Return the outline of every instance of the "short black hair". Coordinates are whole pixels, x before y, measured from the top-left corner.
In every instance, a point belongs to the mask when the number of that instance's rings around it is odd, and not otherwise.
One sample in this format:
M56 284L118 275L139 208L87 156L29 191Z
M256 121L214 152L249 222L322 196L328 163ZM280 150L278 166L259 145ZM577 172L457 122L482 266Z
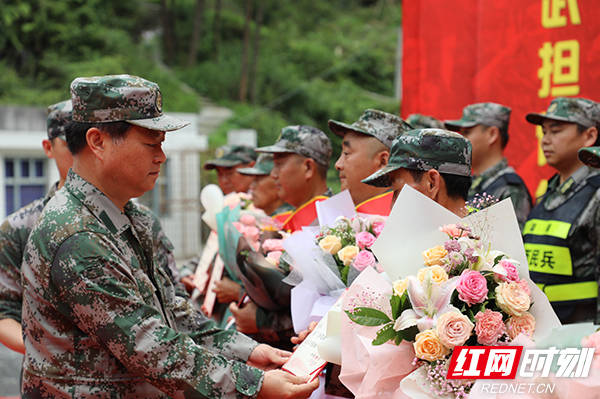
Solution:
M496 126L498 129L500 133L501 143L501 147L503 150L506 146L508 142L509 138L508 131L508 127L506 126L501 127L497 126ZM496 125L489 125L481 124L481 126L485 129Z
M66 125L66 139L69 150L74 155L80 152L87 145L86 136L87 131L91 128L96 128L109 134L113 140L119 139L123 138L128 130L132 126L128 123L123 121L100 123L90 123L71 121Z
M452 174L440 173L441 177L443 178L446 185L447 195L452 198L461 198L466 201L468 197L468 192L470 188L472 180L471 176L464 176L456 175ZM421 180L426 171L420 170L407 169L413 178L418 184Z

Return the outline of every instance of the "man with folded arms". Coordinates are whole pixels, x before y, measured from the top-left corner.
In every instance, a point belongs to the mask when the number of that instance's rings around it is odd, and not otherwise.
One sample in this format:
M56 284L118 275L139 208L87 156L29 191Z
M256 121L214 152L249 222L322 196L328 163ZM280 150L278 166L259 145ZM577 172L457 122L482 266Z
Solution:
M26 245L23 266L23 327L26 351L24 363L22 394L23 398L52 397L90 397L95 396L161 398L251 398L308 397L315 386L281 371L263 371L254 367L273 368L282 364L289 354L261 345L240 334L215 328L213 323L192 309L185 299L176 297L172 283L153 255L152 234L149 228L149 217L130 200L152 189L166 157L162 149L165 132L179 129L187 125L163 114L161 93L157 85L141 78L127 75L76 78L71 85L73 108L73 123L67 131L67 143L75 160L64 185L47 204Z

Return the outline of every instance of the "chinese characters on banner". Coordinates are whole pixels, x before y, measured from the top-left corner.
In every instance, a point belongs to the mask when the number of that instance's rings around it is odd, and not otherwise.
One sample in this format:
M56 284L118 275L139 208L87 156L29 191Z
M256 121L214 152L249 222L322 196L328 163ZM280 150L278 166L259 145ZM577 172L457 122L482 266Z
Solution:
M477 102L491 101L511 106L512 112L509 128L510 139L506 151L509 162L525 180L532 194L541 195L546 189L546 181L554 171L547 164L539 145L542 135L541 129L524 121L527 112L544 112L552 99L558 96L578 96L600 101L600 69L595 67L600 61L600 3L596 0L456 0L450 1L426 0L403 1L403 83L402 116L406 117L412 113L421 113L442 119L458 119L464 106Z

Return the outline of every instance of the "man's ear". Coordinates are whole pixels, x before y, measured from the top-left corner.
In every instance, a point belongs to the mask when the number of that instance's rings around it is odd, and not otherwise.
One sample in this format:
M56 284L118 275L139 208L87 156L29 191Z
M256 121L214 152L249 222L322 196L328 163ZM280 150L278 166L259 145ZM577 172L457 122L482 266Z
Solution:
M317 166L316 162L311 158L308 158L308 157L303 160L302 165L302 170L304 171L305 177L307 180L311 179L314 175L318 173Z
M489 126L487 130L487 140L489 145L492 145L496 143L501 141L501 134L499 128L496 126Z
M429 169L423 177L423 182L425 185L425 189L428 195L431 199L436 200L440 192L441 187L442 183L441 180L442 178L439 172L435 169Z
M42 147L47 157L51 159L53 158L52 145L51 141L48 139L44 139L42 142Z
M87 144L90 149L94 154L98 158L102 160L104 157L106 149L107 140L110 140L110 137L106 133L99 130L98 128L92 127L86 133L86 140Z
M387 165L389 161L389 157L390 155L389 151L385 150L376 154L377 168L379 169Z
M585 146L591 146L595 145L596 142L598 137L598 131L596 127L590 127L583 132L585 136Z

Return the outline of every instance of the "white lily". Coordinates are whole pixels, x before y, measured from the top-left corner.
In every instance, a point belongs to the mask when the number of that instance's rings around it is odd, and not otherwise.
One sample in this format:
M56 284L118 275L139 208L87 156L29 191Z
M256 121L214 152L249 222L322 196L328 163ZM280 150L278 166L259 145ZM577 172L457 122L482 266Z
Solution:
M433 327L438 314L442 314L448 311L456 309L450 303L451 296L458 282L458 277L455 277L443 283L433 283L431 272L427 274L425 278L421 284L415 276L409 276L407 290L412 309L405 310L395 322L394 327L394 331L400 331L415 325L422 331Z

